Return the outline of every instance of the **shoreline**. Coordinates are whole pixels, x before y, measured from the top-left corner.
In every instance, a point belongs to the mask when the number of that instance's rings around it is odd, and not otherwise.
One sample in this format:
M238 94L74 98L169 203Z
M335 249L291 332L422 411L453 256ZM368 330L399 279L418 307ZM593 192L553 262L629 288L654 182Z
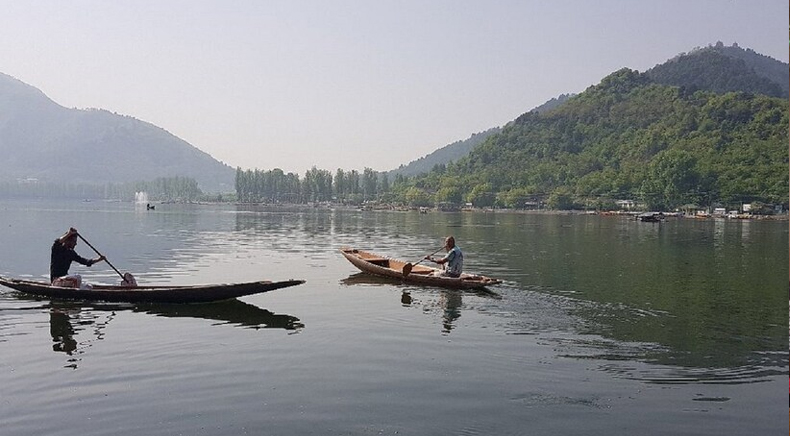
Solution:
M317 209L324 210L332 210L336 209L365 212L415 212L423 214L432 213L484 213L535 215L594 215L612 217L624 217L637 219L640 214L658 214L660 211L599 211L532 209L528 210L491 208L464 208L453 210L442 210L437 208L403 207L393 206L385 207L381 206L377 207L354 206L331 203L323 204L302 204L280 203L276 204L266 203L216 202L196 202L190 204L211 205L233 205L239 207L264 208L275 210L313 210ZM741 214L736 217L724 215L692 215L675 212L661 212L663 216L662 221L677 219L686 219L707 220L714 219L744 221L759 220L790 221L790 217L787 213L771 215L763 215Z

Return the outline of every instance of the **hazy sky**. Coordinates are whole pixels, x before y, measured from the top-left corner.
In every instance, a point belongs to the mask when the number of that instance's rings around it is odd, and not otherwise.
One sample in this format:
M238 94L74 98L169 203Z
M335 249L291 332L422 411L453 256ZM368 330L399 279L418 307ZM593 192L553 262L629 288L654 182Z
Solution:
M302 174L313 165L334 172L337 168L389 170L477 132L502 124L562 93L579 93L622 66L644 71L680 53L721 40L788 62L788 0L512 0L421 0L417 1L335 0L182 1L164 0L28 1L0 0L0 71L38 88L63 107L100 108L152 122L233 167L268 169L278 168Z

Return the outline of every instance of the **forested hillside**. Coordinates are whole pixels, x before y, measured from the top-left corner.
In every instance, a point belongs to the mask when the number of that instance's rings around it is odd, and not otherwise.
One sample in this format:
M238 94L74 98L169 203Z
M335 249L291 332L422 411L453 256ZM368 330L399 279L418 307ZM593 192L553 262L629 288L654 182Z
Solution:
M749 50L745 50L736 46L726 47L720 43L715 46L708 47L680 55L647 71L646 75L657 83L683 87L693 90L707 90L719 93L740 91L788 99L788 70L787 65Z
M635 199L655 209L672 209L688 204L707 206L714 204L733 205L754 201L786 204L788 200L788 100L739 92L721 94L657 84L648 75L623 68L554 110L542 114L531 112L524 114L464 158L442 171L433 171L414 185L436 196L435 201L458 201L466 199L480 206L500 205L518 208L527 202L544 200L554 207L591 206L609 204L616 199Z

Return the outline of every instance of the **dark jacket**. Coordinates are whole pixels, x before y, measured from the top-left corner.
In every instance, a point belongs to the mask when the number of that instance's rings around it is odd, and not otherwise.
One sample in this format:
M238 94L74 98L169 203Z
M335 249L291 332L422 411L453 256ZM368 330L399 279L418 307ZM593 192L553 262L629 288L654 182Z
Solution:
M72 261L88 266L92 266L92 261L80 256L72 249L68 248L62 244L59 240L55 240L51 249L50 276L50 280L67 275Z

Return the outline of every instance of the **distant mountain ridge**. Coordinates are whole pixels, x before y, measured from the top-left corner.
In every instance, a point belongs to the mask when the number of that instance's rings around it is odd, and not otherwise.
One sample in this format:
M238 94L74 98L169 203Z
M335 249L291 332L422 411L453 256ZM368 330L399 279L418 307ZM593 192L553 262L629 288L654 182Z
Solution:
M55 103L41 91L10 76L0 73L0 152L5 158L0 163L0 180L7 181L22 179L53 183L88 183L97 184L130 182L152 180L158 177L191 177L197 181L201 189L207 192L228 192L233 190L235 172L233 168L220 162L181 139L161 128L140 120L98 109L69 109Z
M436 165L444 165L465 156L475 147L480 144L493 134L499 132L500 127L495 127L481 132L472 134L469 138L449 144L425 156L419 158L388 173L388 177L391 179L398 175L407 176L413 176L428 172Z

